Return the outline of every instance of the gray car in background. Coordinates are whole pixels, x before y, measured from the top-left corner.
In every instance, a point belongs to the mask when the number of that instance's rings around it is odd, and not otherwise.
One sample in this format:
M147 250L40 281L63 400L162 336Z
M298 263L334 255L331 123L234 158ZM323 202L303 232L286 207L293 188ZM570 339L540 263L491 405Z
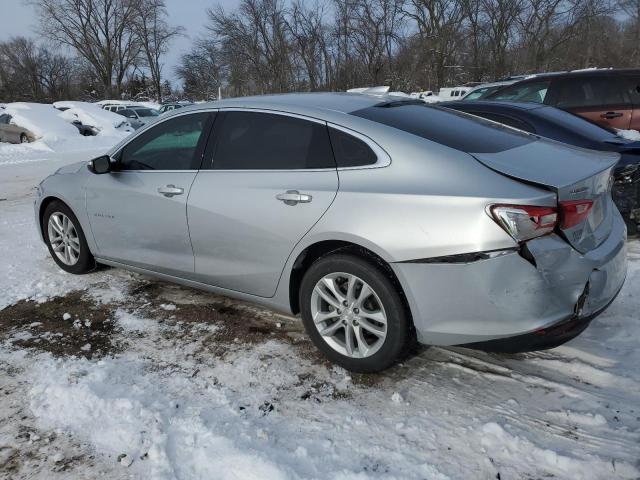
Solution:
M7 113L3 113L0 109L0 142L15 143L27 143L35 141L35 135L29 130L14 123L11 115Z
M139 130L102 157L63 168L40 183L34 211L44 240L58 266L71 273L86 273L101 262L301 315L305 327L313 342L330 360L352 371L369 372L385 369L407 354L413 341L434 345L456 345L510 352L549 348L576 336L616 297L626 276L625 226L611 199L611 171L619 158L618 154L577 149L458 112L395 97L325 93L240 98L182 108Z
M129 106L127 107L116 111L115 113L119 114L127 118L129 122L134 129L138 129L150 122L161 114L156 110L146 107Z

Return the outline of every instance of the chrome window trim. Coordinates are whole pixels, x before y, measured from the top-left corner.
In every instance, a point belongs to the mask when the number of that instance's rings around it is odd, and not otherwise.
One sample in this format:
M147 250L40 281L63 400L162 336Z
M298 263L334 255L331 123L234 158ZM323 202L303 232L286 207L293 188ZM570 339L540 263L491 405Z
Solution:
M179 112L164 118L158 116L158 120L146 125L124 140L125 143L117 144L110 156L114 157L121 153L124 148L137 137L149 129L164 122L180 116L198 113L212 113L236 111L245 112L265 113L292 117L313 122L337 129L362 141L373 151L377 159L375 163L369 165L346 167L333 167L309 169L217 169L213 168L209 169L204 168L199 170L125 170L117 173L132 172L187 172L192 171L203 172L318 172L353 170L361 170L375 168L383 168L391 165L391 158L385 150L369 137L350 128L314 117L275 109L231 106L218 108L206 108Z

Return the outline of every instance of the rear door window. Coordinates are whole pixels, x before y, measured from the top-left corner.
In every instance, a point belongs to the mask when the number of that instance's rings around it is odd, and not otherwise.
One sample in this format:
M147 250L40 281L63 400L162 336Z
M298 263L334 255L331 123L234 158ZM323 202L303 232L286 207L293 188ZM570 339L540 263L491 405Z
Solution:
M555 106L562 109L569 108L592 107L596 107L608 105L619 105L628 103L624 92L624 88L616 78L607 76L581 76L577 77L559 80L558 91Z
M216 128L216 146L213 161L213 168L220 170L278 170L332 168L336 166L331 147L328 130L325 124L286 115L257 112L248 112L233 111L223 113L222 126Z

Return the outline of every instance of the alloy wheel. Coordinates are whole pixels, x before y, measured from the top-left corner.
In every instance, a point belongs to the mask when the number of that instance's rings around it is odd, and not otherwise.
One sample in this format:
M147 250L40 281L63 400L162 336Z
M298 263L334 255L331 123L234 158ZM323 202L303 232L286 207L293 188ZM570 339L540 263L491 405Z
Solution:
M383 346L387 333L387 317L382 302L372 287L360 278L352 274L344 273L331 273L323 277L316 283L311 296L311 312L314 325L326 343L339 353L352 358L365 358L375 354Z
M66 265L72 266L77 263L80 256L80 240L76 229L72 221L64 213L56 212L50 215L48 223L48 236L51 247L58 259Z

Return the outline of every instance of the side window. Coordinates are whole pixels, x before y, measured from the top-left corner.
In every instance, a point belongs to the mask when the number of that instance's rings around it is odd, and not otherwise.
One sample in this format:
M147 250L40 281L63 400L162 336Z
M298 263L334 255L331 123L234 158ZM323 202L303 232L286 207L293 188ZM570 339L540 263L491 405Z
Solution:
M505 115L493 113L485 112L468 112L481 117L515 128L531 133L535 133L535 128L529 123L522 120Z
M286 170L295 169L336 168L332 152L326 125L284 115L264 113L232 111L225 113L221 127L216 130L217 143L212 168L222 170L267 169L281 169Z
M0 115L0 124L8 124L9 122L10 116L6 114L2 114L4 115Z
M544 103L548 89L550 85L550 81L539 81L537 82L529 82L521 84L515 84L500 91L489 97L493 100L508 100L524 102Z
M377 156L365 142L355 137L340 130L329 128L331 143L338 168L351 167L360 167L375 164L377 161Z
M173 118L158 124L142 134L125 146L120 158L120 169L125 170L193 170L199 168L201 157L199 153L203 150L207 135L210 122L206 122L212 114L206 113L194 113Z
M617 80L613 78L604 76L590 77L586 76L562 80L558 91L556 106L559 108L569 108L597 106L616 104L626 104L625 96L622 88Z

